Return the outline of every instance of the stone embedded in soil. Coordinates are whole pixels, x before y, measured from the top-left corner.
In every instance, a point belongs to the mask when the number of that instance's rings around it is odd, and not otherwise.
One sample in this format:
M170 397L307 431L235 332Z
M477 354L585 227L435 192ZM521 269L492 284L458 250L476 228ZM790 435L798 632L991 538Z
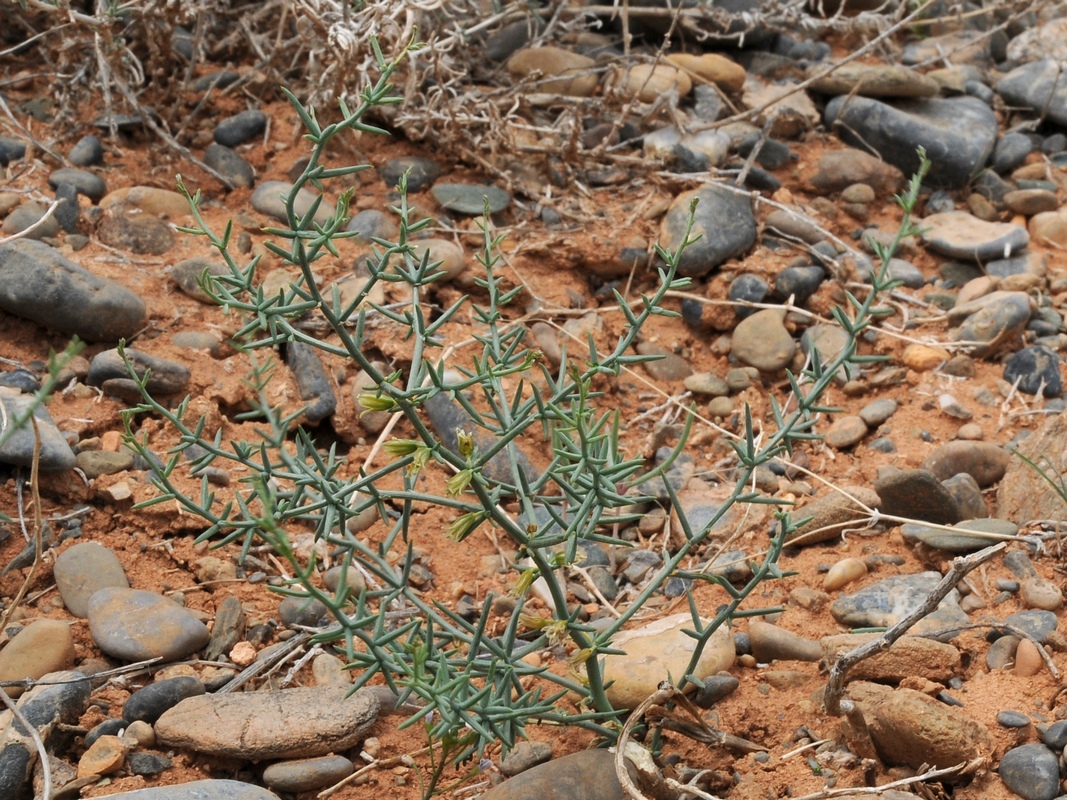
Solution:
M897 410L899 406L896 400L889 398L878 398L865 405L859 412L859 416L871 427L876 427L888 421Z
M1060 210L1043 212L1035 215L1029 220L1028 229L1034 243L1059 248L1067 246L1067 208L1060 208Z
M819 159L817 172L809 179L813 189L821 193L830 193L842 191L855 184L867 184L880 194L890 194L900 191L905 181L905 176L898 168L864 151L849 148L827 151Z
M878 478L875 482L875 488L881 500L881 511L888 515L911 518L941 524L955 523L962 517L955 499L934 474L926 470L900 470Z
M487 209L489 214L501 213L511 205L511 195L506 191L495 186L451 183L436 183L431 191L435 199L442 208L461 214L480 217Z
M662 680L675 679L683 675L695 650L697 641L683 632L693 629L693 619L687 612L659 619L639 629L619 633L611 643L611 648L623 651L627 654L602 656L602 671L605 684L610 684L605 691L612 706L618 709L633 709L656 690ZM698 678L704 678L730 668L734 664L735 654L733 639L725 627L720 627L711 636L693 673Z
M214 302L208 293L201 287L201 280L205 272L214 276L231 275L230 270L224 264L201 257L194 257L179 262L166 270L182 292L195 299L205 303L213 304Z
M103 475L116 474L133 468L134 460L134 454L128 451L115 452L105 451L81 451L76 456L76 466L80 469L87 479L92 480Z
M204 160L205 164L232 182L235 187L242 188L251 188L255 183L255 172L252 166L239 154L228 147L214 142L205 149Z
M544 800L549 797L561 800L619 800L628 796L619 783L614 766L615 754L605 749L593 749L571 754L532 768L492 788L480 796L479 800Z
M640 342L636 346L637 353L643 356L656 356L655 360L646 362L642 365L651 378L658 381L680 381L692 375L692 368L687 360L673 352L670 348L651 342Z
M71 668L75 659L74 641L68 623L59 620L39 619L25 627L0 650L0 681L15 681L40 678L46 674ZM17 698L23 693L23 686L10 686L5 689L10 697Z
M174 247L175 239L170 227L160 219L152 216L120 214L116 216L107 216L102 219L97 230L100 241L110 247L140 255L163 255Z
M135 185L118 189L108 194L100 203L100 207L105 209L130 207L138 209L146 214L161 218L179 218L191 216L191 211L188 200L178 192L153 186Z
M741 363L757 368L762 372L773 373L783 369L791 363L796 352L797 344L783 324L786 313L785 309L764 309L741 321L734 330L731 341L731 354Z
M721 54L708 52L700 54L674 53L666 56L665 61L679 68L732 92L739 91L744 84L746 73L743 67Z
M214 139L219 144L231 148L244 143L260 135L266 130L267 118L263 111L256 109L249 109L222 120L215 126Z
M226 597L217 607L210 640L205 650L204 658L208 661L218 661L220 656L227 655L243 636L245 628L245 617L242 605L239 599L231 595Z
M317 758L281 761L270 765L263 771L263 782L270 788L280 792L295 793L312 791L332 785L352 774L356 768L350 760L340 755L330 755Z
M1007 751L1001 758L998 768L999 775L1009 789L1026 800L1052 800L1060 794L1059 759L1053 751L1043 744L1026 744Z
M995 87L997 92L1012 106L1028 107L1049 120L1063 126L1067 125L1067 84L1063 81L1060 64L1054 59L1041 59L1018 67L1000 78Z
M92 166L103 162L104 150L98 137L91 133L82 137L70 150L68 156L71 163L78 167Z
M205 694L205 687L197 678L190 676L179 676L155 681L132 693L122 708L122 717L126 722L143 721L151 724L156 722L163 713L184 699Z
M314 757L349 749L359 743L378 719L379 703L374 692L359 691L347 698L345 688L300 688L277 691L232 693L224 695L203 695L186 699L164 713L154 726L161 747L185 749L218 757L256 761L269 759Z
M941 481L961 473L970 474L981 488L989 487L1001 479L1012 460L1011 454L1004 448L994 443L975 441L953 441L940 446L923 461L922 468L931 472Z
M984 533L1012 536L1018 532L1017 526L1008 521L985 518L962 521L948 530L916 524L907 524L902 527L902 533L907 541L920 541L930 547L954 553L966 553L975 552L996 543L998 539L980 535Z
M433 159L421 157L398 157L387 160L379 169L380 177L390 189L397 187L401 178L406 174L407 192L416 193L430 187L441 174L441 165Z
M76 335L90 342L106 342L131 337L143 328L147 320L146 307L143 300L118 282L98 277L69 260L47 245L35 241L19 240L0 247L0 272L5 276L0 285L0 310L31 320L45 327Z
M44 406L39 404L32 412L37 421L37 430L40 438L39 459L39 468L48 471L64 471L72 469L76 463L76 458L67 441ZM0 445L0 463L24 467L32 467L36 440L32 424L27 424L11 433ZM34 403L33 397L26 395L0 395L0 404L8 420L17 420L27 416Z
M986 728L957 710L912 689L894 689L874 683L856 682L848 685L847 694L862 709L874 745L885 764L906 766L917 769L923 765L945 768L985 755L992 750L992 737Z
M284 198L291 194L294 187L292 183L281 181L267 181L259 184L254 191L250 201L254 210L287 224L288 220ZM309 212L320 196L306 188L301 188L297 194L294 204L294 210L298 223ZM323 226L336 213L333 204L324 197L313 218L313 222Z
M956 501L962 519L977 519L990 516L980 488L974 478L966 473L961 473L942 481L942 485L946 488ZM959 438L966 438L961 435L962 427L958 434Z
M179 363L153 356L136 349L127 347L124 352L138 378L143 379L149 373L146 388L151 395L171 395L183 392L188 385L191 374L189 368ZM101 386L110 379L131 380L129 370L117 348L98 353L92 360L86 381L90 386Z
M108 655L124 661L139 661L160 657L165 661L177 660L188 656L204 647L209 639L209 631L192 613L161 595L141 590L117 588L106 588L98 591L90 598L87 610L90 632L97 645Z
M184 784L159 786L100 796L96 800L279 800L274 793L255 785L232 780L215 780L210 779L189 782Z
M698 277L708 274L727 260L746 253L756 240L757 228L749 197L723 188L717 184L710 184L678 195L671 204L662 222L658 242L661 247L673 253L680 248L685 234L693 201L697 201L690 238L701 238L686 248L680 257L678 271L681 276Z
M833 491L799 508L792 510L792 518L797 519L812 518L787 537L786 543L792 546L813 544L838 538L847 528L861 528L866 524L867 512L854 501L857 500L870 508L878 509L880 505L880 498L871 488L861 486L847 485L842 487L842 492Z
M976 310L963 320L953 337L956 341L972 343L973 355L984 358L994 355L1015 342L1023 333L1031 315L1030 300L1024 292L1006 291L997 291L978 299ZM950 316L950 320L965 310L957 308Z
M133 742L113 735L105 735L98 738L85 752L79 760L77 770L78 779L88 776L107 775L116 772L123 766L127 755L133 747Z
M917 574L894 576L869 585L855 593L841 597L829 606L832 616L841 624L854 628L877 627L889 627L918 607L933 591L942 578L939 573L930 571ZM932 613L908 629L914 634L970 623L967 616L959 607L958 594L953 589Z
M1060 519L1067 510L1067 502L1055 492L1038 472L1021 458L1006 458L1006 471L997 491L997 516L1022 522L1038 519ZM1027 438L1016 445L1019 454L1039 465L1053 478L1058 475L1067 475L1067 414L1054 414Z
M923 229L922 238L928 247L938 253L956 259L984 262L1000 258L1008 258L1024 250L1029 241L1029 235L1025 227L1013 223L987 222L963 211L950 211L925 217L922 222Z
M822 656L822 650L819 643L772 624L756 620L749 624L749 637L752 655L761 663L768 663L778 660L794 660L808 662L818 662Z
M903 636L888 649L875 654L853 666L848 672L848 680L862 680L880 683L898 683L911 676L921 676L929 680L944 683L958 674L961 668L961 655L957 648L948 644L917 636ZM846 653L879 636L873 634L841 634L823 637L820 641L821 655L829 666Z
M1024 348L1011 355L1005 363L1003 376L1005 381L1014 385L1018 380L1018 390L1031 395L1041 394L1047 398L1058 397L1062 394L1062 382L1059 355L1049 348L1041 345L1036 345Z
M932 163L927 179L930 185L949 188L963 187L982 168L992 152L998 131L997 119L988 106L973 97L924 99L901 101L891 105L874 99L844 95L833 99L826 106L824 120L845 142L858 147L868 147L908 175L916 174L920 165L916 148L923 147Z

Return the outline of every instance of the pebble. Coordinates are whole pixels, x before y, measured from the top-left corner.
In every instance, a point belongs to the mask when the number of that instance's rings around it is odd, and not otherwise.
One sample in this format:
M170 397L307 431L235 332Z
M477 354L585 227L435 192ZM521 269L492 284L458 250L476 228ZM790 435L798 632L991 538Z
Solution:
M923 765L944 768L969 761L992 749L992 737L985 727L957 710L915 690L903 688L894 689L874 683L855 681L848 686L847 694L860 707L867 722L874 745L885 763L918 769Z
M80 469L87 479L92 480L101 476L120 473L132 469L134 464L134 454L128 451L117 452L99 451L81 451L76 456L76 467Z
M160 774L173 766L173 761L165 755L155 753L134 751L127 754L125 762L125 766L132 775L147 776L152 776ZM127 735L126 739L133 738Z
M847 449L859 443L868 432L868 428L861 416L847 415L837 418L826 431L824 435L824 440L828 446L838 450Z
M740 91L744 84L746 73L743 67L721 54L708 52L700 54L676 53L669 54L664 58L667 62L681 69L731 92Z
M927 179L932 187L961 188L984 166L992 151L998 132L997 118L988 106L973 97L941 98L910 100L890 105L876 99L843 95L835 98L826 105L824 123L850 145L871 148L885 160L909 175L916 173L919 167L917 147L924 147L933 163Z
M716 184L710 184L678 195L671 204L661 224L658 242L663 249L673 252L679 248L685 233L693 200L699 201L694 214L691 238L701 236L699 240L686 248L680 257L678 270L680 276L697 277L707 274L727 260L745 253L755 243L757 229L749 198L729 191Z
M1029 235L1025 227L1011 223L988 222L961 211L951 211L929 216L923 219L923 240L930 249L942 255L957 259L984 262L1000 258L1007 258L1024 250L1029 241Z
M419 261L428 256L430 263L439 262L434 270L445 273L439 280L452 280L459 277L467 268L466 256L462 247L452 241L441 239L425 239L412 242L412 257Z
M628 796L619 783L614 766L614 753L604 749L590 749L571 754L534 767L490 789L480 796L479 800L544 800L551 797L560 800L616 800Z
M165 661L182 659L203 648L209 640L208 630L192 613L161 595L147 591L114 587L101 589L90 597L87 609L90 632L97 645L108 655L123 661L139 661L160 657Z
M26 201L20 205L5 218L3 224L0 228L0 232L10 235L21 233L29 229L40 221L45 216L46 208L36 201ZM25 238L32 240L38 240L57 236L62 228L54 215L30 233Z
M687 360L673 352L670 348L651 342L641 342L636 345L635 349L641 356L655 356L656 360L644 362L642 366L655 381L681 381L692 375L692 368Z
M1021 639L1016 650L1015 661L1015 675L1026 678L1035 676L1044 669L1044 661L1037 647L1028 639Z
M292 192L294 184L282 181L266 181L259 184L253 192L250 201L255 210L282 222L288 222L284 198ZM306 188L301 188L296 197L293 210L299 220L307 214L319 198L319 195ZM335 215L335 207L327 200L323 199L313 218L314 223L323 225Z
M144 721L153 725L164 712L186 698L204 694L206 688L197 678L189 676L179 676L156 681L132 693L123 707L122 717L127 722Z
M797 345L783 323L786 313L784 309L763 309L739 322L734 331L731 342L731 355L744 364L757 368L762 372L773 373L780 371L791 363L796 352Z
M879 398L866 405L860 410L859 415L869 427L874 428L888 421L896 411L898 407L898 402L890 398Z
M874 487L881 501L881 511L885 514L941 524L951 524L960 521L960 511L953 495L932 472L924 469L894 471L875 480Z
M490 215L501 213L511 205L511 195L506 191L495 186L448 183L436 183L430 191L439 205L444 209L458 213L473 216L482 216L487 210Z
M551 760L553 753L552 744L547 742L524 741L518 743L501 761L499 768L502 774L508 777L512 777Z
M956 501L960 516L964 519L976 519L989 516L987 508L979 486L972 476L966 473L960 473L942 481L942 485L950 492ZM978 440L982 438L980 428L977 436L962 436L963 425L957 435L959 439Z
M117 282L98 277L62 256L58 251L38 241L19 240L0 247L0 271L5 275L0 287L0 310L31 320L47 328L73 334L92 342L106 342L131 337L146 325L147 312L144 300Z
M97 800L279 800L276 794L252 784L231 780L214 780L210 779L190 782L182 784L151 787L113 794L98 796Z
M75 188L68 184L60 184L55 190L55 199L62 201L57 207L53 217L54 222L58 224L62 230L69 234L77 234L81 217L80 209L76 197L77 193ZM68 240L67 244L71 244Z
M1034 243L1059 248L1067 246L1067 209L1061 208L1056 211L1048 211L1036 214L1029 221L1028 230Z
M524 48L517 51L506 61L506 69L513 78L520 79L540 74L530 88L535 92L570 96L587 97L593 94L599 86L599 77L595 71L596 61L590 57L552 46L535 48Z
M1011 384L1018 382L1019 391L1031 395L1042 395L1047 398L1059 397L1063 390L1060 368L1060 360L1058 354L1042 344L1023 348L1011 355L1005 363L1003 375L1005 381Z
M1041 213L1052 212L1060 208L1060 202L1055 192L1043 189L1025 189L1008 192L1005 196L1003 201L1008 210L1016 214L1031 216Z
M698 689L693 697L694 703L703 708L709 708L738 689L741 683L736 677L726 674L719 674L703 679L703 687Z
M868 569L865 562L857 558L850 557L840 560L832 565L826 574L823 581L823 589L828 592L837 590L867 574Z
M201 280L206 272L214 276L231 275L230 269L223 264L203 257L193 257L179 262L166 270L182 292L195 299L205 303L214 304L212 298L201 286Z
M782 270L776 277L774 288L775 294L784 301L793 296L796 305L803 305L819 288L825 277L825 273L821 266L807 266L803 267L792 267Z
M74 186L78 192L88 198L94 203L99 203L107 193L107 188L105 182L95 174L86 170L71 168L62 168L51 171L47 183L54 189L63 184Z
M1014 342L1023 332L1030 319L1030 304L1027 296L1024 292L995 291L979 299L977 308L962 321L954 336L956 341L973 343L973 354L979 357L990 357ZM971 309L958 308L949 317L958 316Z
M76 457L66 439L43 404L33 409L40 438L39 469L51 472L72 470L76 463ZM33 463L36 438L31 424L11 432L0 444L0 463L30 468ZM0 394L0 405L8 419L17 419L26 415L34 405L34 397L27 395L12 395Z
M104 150L98 137L90 133L82 137L70 150L68 156L71 163L78 167L94 166L103 162Z
M1052 800L1059 795L1060 784L1058 759L1055 753L1043 744L1028 744L1008 750L1001 758L998 769L998 773L1005 784L1011 791L1027 800Z
M1003 624L1023 631L1034 637L1039 643L1044 643L1052 633L1057 630L1058 621L1056 616L1053 612L1045 610L1028 610L1011 614L1003 620ZM994 633L999 630L994 628Z
M98 590L110 587L129 589L129 584L121 563L113 551L96 542L82 542L65 549L56 559L53 568L53 576L59 593L67 610L76 617L86 619L89 599Z
M328 613L327 607L316 598L291 596L283 599L279 604L278 615L282 623L289 626L298 625L314 627L318 625L320 619Z
M231 148L221 144L213 143L206 148L204 155L204 163L230 181L236 188L251 188L255 183L255 171L250 163Z
M1038 733L1041 741L1051 749L1062 751L1067 745L1067 721L1058 721L1046 726L1041 724L1037 726Z
M250 109L222 120L215 126L214 133L215 142L226 147L232 148L247 142L260 135L266 130L267 117L261 110Z
M923 461L922 468L931 472L941 481L961 473L971 474L980 488L989 487L1001 479L1012 459L1010 453L998 444L978 441L953 441L940 446Z
M772 624L755 620L749 624L749 635L751 651L759 663L769 663L776 660L794 660L808 662L818 662L822 657L822 649L819 643Z
M840 624L854 628L877 627L889 627L916 608L934 589L941 579L940 573L929 571L908 575L893 576L869 585L854 594L842 596L831 604L830 613ZM957 592L953 591L939 605L937 609L914 626L910 631L917 633L968 623L967 615L959 609Z
M810 521L802 525L787 537L786 543L790 545L809 545L835 539L842 535L844 529L862 526L866 517L866 512L853 501L852 497L871 508L878 508L880 501L877 494L870 488L863 486L846 485L842 487L843 493L834 491L814 500L806 505L792 511L792 515L798 519L811 517Z
M90 776L107 775L118 771L123 765L127 755L133 747L133 743L117 736L109 735L102 735L86 751L79 760L77 770L77 778Z
M650 64L639 63L624 69L617 70L610 81L610 88L616 90L626 99L636 99L644 103L654 103L660 96L672 91L679 97L685 97L692 89L692 81L686 72L668 63Z
M17 681L27 679L38 679L49 673L70 669L74 664L75 657L74 640L68 624L59 620L39 619L24 628L0 650L0 681ZM10 697L16 698L22 695L24 687L11 686L4 689Z
M632 709L656 690L659 683L669 677L682 675L695 651L696 641L683 632L693 626L692 616L687 612L662 618L637 629L620 633L611 643L612 648L624 651L626 655L609 655L604 657L602 669L604 682L612 684L604 691L615 709ZM701 679L729 669L733 664L735 655L733 639L724 625L713 633L704 649L700 660L693 674Z
M1027 156L1033 149L1033 143L1029 136L1019 132L1008 132L999 138L995 146L990 166L999 174L1007 174L1023 164Z
M1031 724L1029 718L1026 714L1012 710L1006 710L998 713L996 718L998 723L1003 727L1008 728L1026 728Z
M800 349L806 355L810 354L813 349L817 352L822 365L827 366L842 353L848 345L850 340L848 335L839 325L817 324L804 331L800 339ZM855 376L856 372L853 366L849 364L843 364L834 379L842 386L850 378Z
M819 160L816 174L810 178L811 187L818 192L827 194L842 191L857 183L869 185L879 194L890 194L900 191L905 181L905 176L898 168L864 151L849 148L827 151Z
M693 373L683 379L683 385L686 390L699 394L704 394L716 397L729 395L729 387L724 379L712 373Z
M139 350L127 346L125 354L138 378L144 379L147 374L146 390L152 395L170 395L182 393L187 387L191 376L190 370L182 364L150 355ZM85 382L92 386L103 386L111 381L123 381L133 384L130 372L117 348L99 352L92 360ZM139 390L136 397L140 397Z
M159 218L142 214L136 216L121 214L116 216L107 216L102 219L97 229L97 234L102 242L110 247L140 255L163 255L175 246L174 235L170 227Z
M110 193L100 201L100 208L122 210L128 207L136 208L145 213L159 218L179 218L191 216L191 211L188 200L178 192L151 186L137 185L118 189Z
M296 793L313 791L330 786L347 777L355 771L354 765L349 759L338 754L314 758L282 761L267 766L263 773L263 782L270 788L280 792Z
M360 691L350 696L342 688L299 688L264 692L247 692L198 696L185 699L164 713L155 725L157 740L162 747L184 749L219 757L255 761L279 758L299 758L320 756L349 749L361 741L378 719L379 702L373 692ZM285 726L277 724L278 720L286 720Z

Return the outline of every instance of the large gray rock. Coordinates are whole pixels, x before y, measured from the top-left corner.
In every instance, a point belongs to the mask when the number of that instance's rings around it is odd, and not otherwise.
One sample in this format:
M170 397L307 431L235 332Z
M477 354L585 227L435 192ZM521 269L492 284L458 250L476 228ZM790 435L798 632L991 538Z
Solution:
M63 256L52 247L34 240L18 240L0 247L0 309L50 328L94 342L114 341L132 336L147 324L146 304L140 297L117 282L96 276Z
M679 194L672 203L662 223L658 242L665 250L675 251L681 246L688 222L692 201L698 201L690 238L701 237L698 241L685 249L679 261L679 275L694 277L706 275L727 260L745 253L755 242L757 229L749 198L713 184L709 184L700 188Z
M1067 81L1063 78L1061 65L1054 59L1045 59L1022 65L1007 74L996 83L996 90L1010 105L1028 107L1061 126L1067 126Z
M988 106L973 97L903 101L891 105L871 98L840 96L827 103L824 115L825 125L834 128L843 140L852 146L870 148L909 176L919 169L918 147L922 146L933 163L927 180L931 185L949 188L963 187L984 166L992 152L998 132L997 119Z
M187 698L163 714L156 723L155 729L159 745L249 761L283 758L300 758L320 756L349 749L359 743L378 719L380 706L375 692L360 691L349 697L344 688L324 687L291 689L274 692L254 692L208 695Z
M278 800L277 795L261 787L233 780L201 780L178 785L158 786L102 796L96 800Z
M867 586L855 593L843 596L830 605L830 613L841 624L852 628L885 627L893 625L923 603L943 577L937 572L928 572L890 577ZM932 613L914 625L910 630L913 635L961 624L968 624L969 620L958 604L958 593L953 589Z

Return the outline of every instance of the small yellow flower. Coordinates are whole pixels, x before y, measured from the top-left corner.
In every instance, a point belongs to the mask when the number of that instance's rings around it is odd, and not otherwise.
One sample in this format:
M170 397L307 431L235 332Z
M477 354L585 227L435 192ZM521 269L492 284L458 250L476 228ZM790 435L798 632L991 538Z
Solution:
M452 497L456 497L464 491L470 483L473 475L473 470L469 469L463 469L447 481L446 490L447 494Z

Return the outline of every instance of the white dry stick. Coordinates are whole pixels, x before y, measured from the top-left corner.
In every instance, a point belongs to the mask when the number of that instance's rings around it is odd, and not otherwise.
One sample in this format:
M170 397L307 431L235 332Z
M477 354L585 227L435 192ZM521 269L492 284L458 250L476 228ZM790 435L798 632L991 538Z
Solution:
M965 557L958 557L953 559L951 568L923 603L878 637L840 656L832 666L824 697L827 713L839 717L845 710L841 698L847 673L852 667L874 654L887 650L915 624L933 611L949 592L972 570L1002 552L1007 546L1002 542Z
M26 238L52 218L57 208L65 200L57 199L52 202L40 219L22 231L11 235L0 240L0 246L8 244L22 238Z

